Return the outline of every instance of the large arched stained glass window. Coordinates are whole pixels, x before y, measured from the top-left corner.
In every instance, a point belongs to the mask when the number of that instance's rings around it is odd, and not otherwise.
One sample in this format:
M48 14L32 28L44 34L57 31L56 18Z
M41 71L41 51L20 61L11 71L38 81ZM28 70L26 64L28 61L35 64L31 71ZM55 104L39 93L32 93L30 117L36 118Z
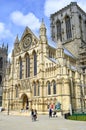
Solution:
M71 23L69 15L68 17L67 15L65 19L66 27L66 31L67 39L70 39L72 37L71 28Z
M29 77L30 77L30 59L28 55L26 55L26 78Z
M53 94L56 94L56 83L57 82L53 81Z
M36 96L36 83L34 81L34 86L33 84L34 90L34 96Z
M0 57L0 69L2 69L3 65L3 59L4 58Z
M51 95L51 89L50 82L48 82L48 95Z
M20 57L20 79L22 79L22 59Z
M34 76L37 75L37 56L35 51L34 54Z
M56 24L57 30L57 40L60 39L62 41L61 28L61 22L58 20Z

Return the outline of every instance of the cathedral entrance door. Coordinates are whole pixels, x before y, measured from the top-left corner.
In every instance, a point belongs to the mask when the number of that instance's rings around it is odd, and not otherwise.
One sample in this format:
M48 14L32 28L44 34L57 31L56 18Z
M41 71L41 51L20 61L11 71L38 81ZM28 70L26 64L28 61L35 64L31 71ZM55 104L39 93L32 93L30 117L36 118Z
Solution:
M22 98L23 102L23 105L22 103L23 107L22 105L23 109L25 110L29 107L28 100L28 98L26 94L23 94Z

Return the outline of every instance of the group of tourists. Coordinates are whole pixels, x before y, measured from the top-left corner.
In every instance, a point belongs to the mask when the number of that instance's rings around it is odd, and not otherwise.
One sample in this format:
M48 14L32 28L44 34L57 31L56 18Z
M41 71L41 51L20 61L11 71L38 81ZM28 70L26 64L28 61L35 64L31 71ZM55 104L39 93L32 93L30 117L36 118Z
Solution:
M37 117L37 110L35 109L31 109L31 115L32 121L36 121ZM57 117L57 114L55 110L53 110L50 106L49 111L49 118L52 117Z

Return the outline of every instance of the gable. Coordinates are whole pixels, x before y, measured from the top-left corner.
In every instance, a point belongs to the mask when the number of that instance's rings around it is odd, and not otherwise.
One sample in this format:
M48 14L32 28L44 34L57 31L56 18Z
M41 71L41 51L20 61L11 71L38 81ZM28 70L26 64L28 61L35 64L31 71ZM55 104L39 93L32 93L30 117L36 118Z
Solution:
M36 45L37 44L39 40L38 39L31 30L27 27L26 27L24 32L21 38L20 43L21 50L26 51L30 49L34 44Z

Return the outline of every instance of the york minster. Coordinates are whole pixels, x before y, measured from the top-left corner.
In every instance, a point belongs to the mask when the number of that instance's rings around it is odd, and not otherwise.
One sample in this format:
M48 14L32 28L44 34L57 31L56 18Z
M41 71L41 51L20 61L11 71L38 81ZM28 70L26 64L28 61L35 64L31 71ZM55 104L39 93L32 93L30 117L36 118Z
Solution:
M42 113L46 113L48 112L48 108L50 107L54 108L56 104L60 103L61 107L60 109L61 113L62 114L69 113L71 108L72 111L80 111L82 112L86 110L86 29L86 17L86 13L78 6L76 2L72 2L67 6L51 15L51 35L52 39L51 44L49 41L47 37L47 29L46 27L43 18L39 29L39 37L36 36L29 27L26 27L20 39L19 39L17 34L15 41L14 42L14 47L12 51L11 62L8 62L6 71L5 75L3 79L3 106L7 111L9 106L10 111L19 111L22 109L26 110L25 109L28 107L30 111L32 108L37 110L38 112Z

